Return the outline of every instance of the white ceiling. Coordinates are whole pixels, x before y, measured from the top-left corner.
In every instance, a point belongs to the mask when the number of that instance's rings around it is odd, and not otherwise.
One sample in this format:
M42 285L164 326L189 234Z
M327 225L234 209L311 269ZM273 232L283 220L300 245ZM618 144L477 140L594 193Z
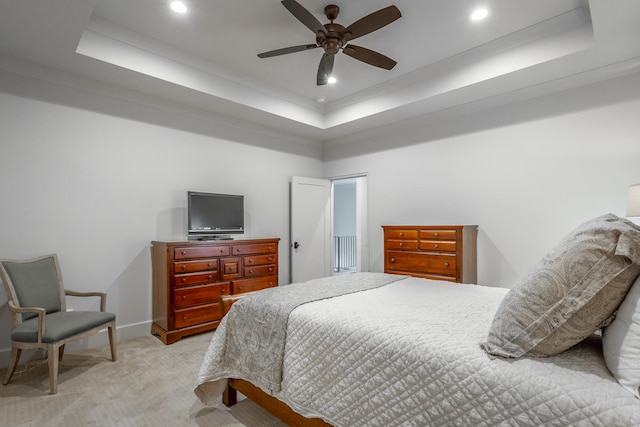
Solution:
M366 15L394 3L403 15L399 20L357 40L357 44L387 55L399 63L391 72L373 67L340 53L336 58L334 71L338 84L316 87L315 78L322 50L317 49L259 60L257 53L284 47L314 43L314 34L287 11L278 0L185 0L190 12L180 16L169 10L167 0L0 0L0 70L6 73L17 73L157 106L206 118L223 117L260 128L275 130L309 140L339 142L356 133L445 110L451 111L475 103L507 103L640 71L640 1L634 0L361 0L337 3L342 9L336 22L347 25ZM323 12L328 0L297 0L323 23L328 22ZM466 18L478 4L490 8L489 18L474 24ZM316 102L322 96L327 102Z

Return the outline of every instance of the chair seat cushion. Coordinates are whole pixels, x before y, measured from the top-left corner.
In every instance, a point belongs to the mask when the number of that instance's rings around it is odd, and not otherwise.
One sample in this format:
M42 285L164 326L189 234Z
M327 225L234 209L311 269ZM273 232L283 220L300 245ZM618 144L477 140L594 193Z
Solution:
M58 312L46 315L45 320L45 330L42 338L42 342L47 343L54 343L115 320L115 314L107 312L85 311L71 311L69 312ZM25 321L11 332L11 338L13 341L26 342L37 342L38 324L38 317Z

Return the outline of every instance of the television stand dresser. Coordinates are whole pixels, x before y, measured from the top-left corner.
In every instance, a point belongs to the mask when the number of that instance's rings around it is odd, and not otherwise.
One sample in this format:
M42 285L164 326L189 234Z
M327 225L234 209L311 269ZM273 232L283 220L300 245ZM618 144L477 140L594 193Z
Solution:
M401 274L432 279L473 284L477 283L477 225L427 226L393 225L395 226L382 226L384 233L384 273Z
M237 240L217 240L178 242L152 242L152 312L153 320L151 333L157 336L166 344L171 344L186 336L214 329L218 326L222 317L222 311L219 301L220 295L232 295L278 286L278 248L279 238L265 239Z

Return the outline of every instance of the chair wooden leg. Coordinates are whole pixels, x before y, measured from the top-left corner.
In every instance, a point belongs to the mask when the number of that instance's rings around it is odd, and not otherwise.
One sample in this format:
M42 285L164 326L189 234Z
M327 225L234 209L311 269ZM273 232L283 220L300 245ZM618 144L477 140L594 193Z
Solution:
M58 360L61 361L63 357L64 353L65 346L64 344L59 347L59 355Z
M3 384L4 386L10 382L13 375L18 365L22 349L17 347L13 346L11 351L10 360L5 378Z
M108 327L108 329L110 345L112 360L115 361L117 360L117 351L116 344L117 346L116 333L116 328L115 324L112 326Z
M48 355L49 372L50 380L50 394L56 394L57 392L58 363L59 349L57 343L47 345Z

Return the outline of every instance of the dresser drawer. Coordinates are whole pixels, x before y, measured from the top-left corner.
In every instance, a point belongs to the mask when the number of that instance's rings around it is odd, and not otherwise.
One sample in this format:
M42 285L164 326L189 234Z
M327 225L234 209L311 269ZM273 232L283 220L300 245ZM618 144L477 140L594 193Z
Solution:
M387 240L387 249L406 250L418 250L418 240L393 240L389 239L391 240Z
M275 274L275 265L254 266L244 267L244 277L258 277Z
M241 277L240 262L241 259L237 257L231 258L221 259L220 263L221 265L221 280L229 280Z
M214 259L210 259L191 261L182 261L174 263L175 271L176 274L195 272L202 271L209 271L218 269L218 258Z
M420 230L420 240L456 240L456 236L457 234L456 230L440 230L435 229L431 230Z
M221 256L228 256L230 253L230 246L198 246L196 247L180 247L174 249L174 259L178 260L194 258L205 258Z
M396 229L392 230L386 230L386 239L401 239L418 240L418 230L402 229Z
M385 265L387 269L401 272L406 271L415 273L430 274L456 277L456 254L432 254L412 252L388 251Z
M196 305L209 304L217 302L220 296L230 294L230 282L211 285L204 285L181 288L174 290L174 304L175 308L183 308Z
M419 250L432 251L456 252L456 241L434 240L420 240Z
M263 243L259 244L255 244L235 245L232 248L232 255L262 254L265 253L276 253L277 245L270 243Z
M236 280L232 282L233 294L249 292L277 286L277 277L275 274L274 276L260 277L261 278Z
M180 328L197 325L202 323L215 321L221 319L222 315L221 307L219 303L215 303L191 308L179 309L174 311L174 318L175 328Z
M243 258L244 266L246 267L256 265L261 265L274 264L276 259L275 253L270 255L264 255L246 256Z
M198 273L192 273L175 275L174 280L174 286L179 287L186 286L190 286L200 284L204 284L214 282L218 280L218 271L208 271L210 272Z

